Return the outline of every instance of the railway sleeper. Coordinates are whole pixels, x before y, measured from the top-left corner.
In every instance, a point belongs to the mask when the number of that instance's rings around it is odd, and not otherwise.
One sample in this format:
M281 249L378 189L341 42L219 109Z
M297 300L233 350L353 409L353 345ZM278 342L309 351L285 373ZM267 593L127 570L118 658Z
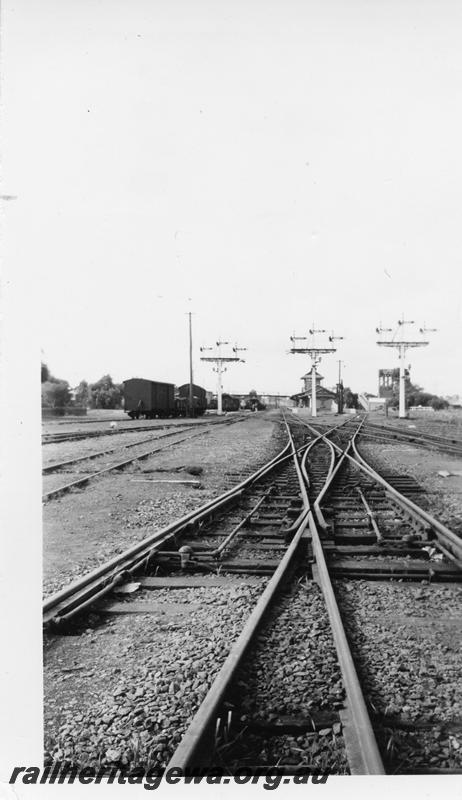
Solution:
M334 577L339 577L339 573L369 575L385 574L391 576L419 576L428 577L429 573L433 577L438 576L442 579L449 580L462 581L462 571L452 564L436 563L426 561L425 567L420 559L396 558L381 558L380 561L374 559L348 558L339 557L329 561L329 569Z
M376 544L377 540L375 534L372 532L365 534L354 534L356 533L339 534L335 531L334 537L334 541L336 545L356 545L354 544L369 545Z
M368 570L358 569L348 569L340 568L331 568L333 578L343 578L351 580L376 580L380 581L395 580L417 581L418 582L425 580L440 582L462 582L462 573L441 573L435 572L433 568L423 569L419 571L402 571L382 569L373 572Z
M338 545L329 542L324 544L324 551L329 558L337 555L341 557L348 556L380 556L384 555L388 556L407 557L416 559L427 560L431 559L428 552L417 546L413 548L405 545L401 546L393 541L391 545L385 540L381 545L356 545L348 546Z
M275 736L286 734L300 734L306 732L312 732L321 730L327 727L331 727L335 724L340 724L340 716L338 711L314 711L309 715L282 715L275 718L269 719L258 717L246 719L246 725L249 731L266 735Z
M343 529L369 529L370 525L368 521L363 522L361 521L351 521L337 520L336 518L335 523L336 532Z

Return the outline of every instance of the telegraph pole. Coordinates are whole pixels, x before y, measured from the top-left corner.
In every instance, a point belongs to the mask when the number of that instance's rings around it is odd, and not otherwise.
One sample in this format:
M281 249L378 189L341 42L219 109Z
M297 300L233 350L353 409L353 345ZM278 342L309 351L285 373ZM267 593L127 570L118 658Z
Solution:
M195 416L194 415L193 398L193 372L192 349L192 312L190 311L188 312L189 320L189 368L190 366L189 373L190 371L189 380L189 412L191 417Z
M322 354L330 354L336 352L336 348L328 347L316 347L312 338L313 344L311 345L299 347L295 346L290 349L291 354L307 354L310 356L312 365L311 370L311 413L312 417L317 417L316 380L316 366L320 363ZM298 337L294 336L290 337L291 342L295 345L297 341L306 341L308 337ZM326 330L314 329L314 326L308 331L313 338L316 333L326 333Z
M221 341L216 342L217 351L213 356L201 357L201 361L211 362L215 364L214 371L217 372L217 415L222 415L222 373L226 371L227 367L223 365L232 362L238 362L245 363L243 359L236 355L232 356L223 356L221 352L221 347L224 345L229 345L229 342ZM248 349L235 346L232 349L235 354L239 352ZM199 351L210 351L214 348L208 347L201 347Z
M345 366L345 362L338 360L339 369L338 378L337 390L338 402L338 413L343 414L344 395L342 378L341 377L341 365Z
M337 395L338 413L343 415L343 384L341 380L341 365L343 362L339 360L338 362L339 366L339 375L337 387ZM329 337L329 343L338 340L342 340L345 338L342 336L335 336L333 331Z
M404 314L402 319L398 321L398 327L391 339L376 342L380 346L395 348L398 350L400 364L399 371L399 418L406 418L405 393L405 359L407 349L426 346L430 343L427 341L420 341L409 339L400 338L395 340L398 331L400 332L404 325L414 325L415 321L410 321L404 320ZM375 330L379 335L385 332L390 332L393 330L380 327ZM428 329L424 327L419 329L420 334L424 334L430 331L436 331L436 329Z

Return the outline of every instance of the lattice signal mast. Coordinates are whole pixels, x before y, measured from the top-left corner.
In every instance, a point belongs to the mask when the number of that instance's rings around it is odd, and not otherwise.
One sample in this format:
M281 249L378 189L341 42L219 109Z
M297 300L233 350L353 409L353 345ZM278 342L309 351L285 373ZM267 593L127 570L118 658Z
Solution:
M311 400L311 415L316 418L317 414L316 383L316 366L321 362L321 355L326 354L330 354L336 352L336 348L321 346L316 346L314 338L316 334L323 334L327 331L320 329L315 329L313 324L311 329L309 329L309 333L312 338L312 343L307 346L297 347L296 344L299 341L307 341L308 337L298 337L294 335L289 338L294 345L290 351L293 354L308 354L311 359L311 391L312 395ZM333 336L328 338L331 342L334 337Z
M227 370L226 363L237 362L246 363L238 355L230 356L222 355L221 347L231 343L224 341L216 341L217 352L214 355L210 356L201 357L201 361L211 362L215 364L213 369L217 374L217 415L222 415L222 374ZM232 349L236 355L238 352L246 350L248 348L242 348L235 345ZM199 351L212 351L213 347L201 347Z
M399 352L400 365L399 384L399 418L406 418L405 395L405 359L407 349L427 346L430 342L423 340L407 339L403 338L401 331L405 325L415 325L414 321L405 320L403 316L398 322L398 327L395 331L391 339L378 341L377 345L392 348L397 348ZM375 330L379 335L394 331L390 328L382 328L381 325ZM436 332L437 329L426 328L424 323L424 327L420 328L419 332L424 335L428 332ZM399 339L395 338L399 332Z

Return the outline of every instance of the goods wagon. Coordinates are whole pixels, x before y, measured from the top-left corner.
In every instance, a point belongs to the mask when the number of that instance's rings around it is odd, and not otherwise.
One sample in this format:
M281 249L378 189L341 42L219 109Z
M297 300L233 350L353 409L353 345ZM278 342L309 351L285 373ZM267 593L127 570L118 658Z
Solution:
M142 415L146 418L176 416L175 389L173 384L152 381L144 379L139 379L135 378L124 381L124 407L127 414L133 419L139 419Z
M222 411L235 411L239 410L240 406L240 402L238 398L232 396L226 393L222 393ZM215 395L210 404L210 409L217 409L217 398Z
M239 411L240 403L239 399L228 394L222 394L222 407L224 411Z
M193 384L193 411L194 415L200 415L204 414L207 406L206 391L203 387ZM190 386L188 382L178 387L178 393L179 407L187 413L189 413L189 390Z

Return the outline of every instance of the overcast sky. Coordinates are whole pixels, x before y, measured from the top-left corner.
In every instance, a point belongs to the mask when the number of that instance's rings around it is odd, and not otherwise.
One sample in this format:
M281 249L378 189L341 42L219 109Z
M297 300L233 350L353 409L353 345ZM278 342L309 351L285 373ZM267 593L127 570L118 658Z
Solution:
M345 337L336 355L325 358L319 368L329 386L336 382L338 357L345 361L344 380L356 390L377 390L377 368L397 365L397 354L377 348L376 325L394 325L401 315L439 329L428 346L409 355L414 380L429 390L445 394L462 392L460 369L462 226L462 6L458 2L293 0L129 0L5 0L3 12L4 193L18 198L4 201L7 252L6 277L32 318L30 343L38 361L41 351L53 373L74 385L83 377L92 382L108 371L116 381L135 376L181 383L188 379L187 310L194 311L195 381L213 389L216 377L199 359L198 345L214 343L218 336L247 347L246 363L231 367L224 379L225 390L296 392L310 363L306 357L288 355L290 334L304 335L312 324Z

